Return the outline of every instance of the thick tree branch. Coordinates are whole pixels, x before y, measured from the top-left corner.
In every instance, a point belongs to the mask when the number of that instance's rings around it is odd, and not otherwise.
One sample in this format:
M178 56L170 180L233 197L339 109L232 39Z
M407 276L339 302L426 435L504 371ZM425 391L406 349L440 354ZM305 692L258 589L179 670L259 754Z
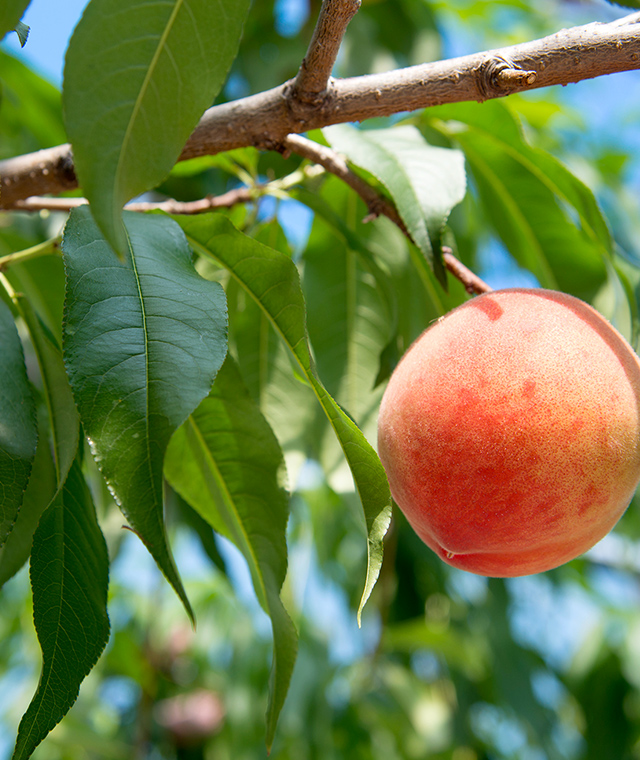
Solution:
M314 106L321 105L323 99L326 94L337 55L348 24L360 7L361 0L323 0L318 20L308 50L297 75L291 84L291 100Z
M292 151L318 164L344 181L363 199L369 209L370 217L385 216L395 223L407 238L412 241L411 236L393 203L378 194L375 189L349 168L345 160L337 152L299 135L289 135L283 142L285 149ZM450 248L443 246L443 261L448 271L462 283L469 294L478 294L491 291L490 287L456 258Z
M181 160L252 145L264 149L280 148L287 135L342 122L349 122L447 103L487 100L523 90L566 84L617 72L640 69L640 12L611 23L594 23L561 31L546 38L501 49L379 74L333 81L319 105L295 99L296 88L287 83L268 91L214 107L206 112L181 153ZM69 146L59 147L0 163L0 208L10 207L15 201L35 194L58 193L75 186Z
M0 208L10 208L14 201L26 198L34 194L59 193L75 189L77 184L70 144L64 144L59 146L5 160L0 162Z

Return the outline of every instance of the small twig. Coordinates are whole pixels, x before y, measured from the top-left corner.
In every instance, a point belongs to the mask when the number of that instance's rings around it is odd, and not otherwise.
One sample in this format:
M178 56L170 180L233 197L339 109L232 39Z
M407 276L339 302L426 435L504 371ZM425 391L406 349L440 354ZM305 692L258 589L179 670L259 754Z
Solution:
M7 209L13 211L27 211L31 212L38 211L53 211L68 212L72 209L88 203L87 199L82 197L66 198L54 198L37 196L33 196L22 200L18 200Z
M237 188L218 196L209 196L195 201L183 202L172 199L154 202L131 202L125 206L126 210L141 212L160 210L170 214L183 215L195 215L219 208L230 208L235 205L254 201L265 195L277 196L282 192L317 173L314 168L307 166L277 180L267 183ZM24 200L17 200L8 210L19 211L53 211L68 212L75 208L90 203L85 197L65 198L56 198L33 196Z
M43 256L59 253L59 238L55 237L29 248L0 257L0 273L13 264L19 263Z
M192 215L202 213L218 208L229 208L240 203L245 203L256 199L261 193L254 187L242 187L230 191L220 196L209 196L195 201L183 202L172 199L155 202L132 202L125 206L126 210L141 212L159 210L172 214ZM51 198L34 196L21 201L16 201L11 209L31 212L45 210L67 212L89 202L86 198Z
M307 53L291 86L290 94L292 98L300 100L308 104L316 104L326 91L344 34L349 23L360 7L361 0L323 0L319 16Z
M364 221L369 221L380 215L386 216L400 229L407 238L413 242L411 236L393 203L380 195L364 180L350 169L344 159L334 151L299 135L291 134L283 142L284 147L322 166L329 172L336 175L352 188L365 202L370 212ZM486 283L457 259L450 248L443 246L443 262L448 271L462 283L469 294L481 294L492 290Z
M452 250L448 247L442 246L443 261L447 270L463 284L467 292L472 295L477 295L492 291L492 288L454 256Z
M290 133L283 141L284 148L320 165L329 172L336 175L352 188L365 202L373 218L383 214L389 216L399 227L403 224L394 206L388 203L364 180L352 171L343 157L331 149L302 136Z

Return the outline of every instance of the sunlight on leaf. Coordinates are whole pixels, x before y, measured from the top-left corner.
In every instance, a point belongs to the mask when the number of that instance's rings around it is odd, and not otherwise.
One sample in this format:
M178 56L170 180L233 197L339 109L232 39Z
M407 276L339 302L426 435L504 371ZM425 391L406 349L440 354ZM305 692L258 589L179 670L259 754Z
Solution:
M284 461L278 442L258 408L250 398L235 364L228 356L210 394L172 437L165 460L165 474L170 484L216 531L230 540L239 548L248 563L257 597L271 619L274 638L274 656L267 721L267 746L272 745L277 721L289 686L297 649L297 633L279 597L287 566L287 551L285 535L288 515L288 497L282 485Z
M102 0L92 0L86 8L69 44L65 60L63 99L66 127L73 149L76 171L98 225L109 242L122 256L126 251L126 235L122 225L121 210L124 203L157 184L168 174L205 109L210 106L221 87L236 53L249 0Z
M364 169L377 178L389 192L405 225L415 243L429 262L434 272L442 284L447 282L441 258L441 235L452 208L463 200L466 190L466 180L463 155L460 151L430 146L414 126L403 126L386 129L359 130L347 125L336 125L325 129L323 133L334 149L345 154L352 163Z
M206 258L211 258L226 268L237 282L259 306L292 353L304 377L312 388L335 432L351 470L364 512L368 542L368 564L364 590L358 612L358 620L378 577L382 561L383 546L382 541L391 519L391 500L385 472L376 453L356 425L327 392L316 373L310 353L305 322L305 305L297 269L289 257L242 234L222 215L213 215L208 218L183 218L177 219L194 250Z

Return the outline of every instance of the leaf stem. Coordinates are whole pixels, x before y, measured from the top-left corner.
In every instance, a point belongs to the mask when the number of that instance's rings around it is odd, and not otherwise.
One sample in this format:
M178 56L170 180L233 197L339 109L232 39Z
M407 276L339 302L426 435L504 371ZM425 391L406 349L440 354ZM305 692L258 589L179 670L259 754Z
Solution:
M17 295L11 284L2 272L0 268L0 283L4 288L12 302L16 303L17 299Z
M59 237L54 237L44 242L17 252L0 257L0 272L4 271L5 269L14 264L24 262L41 256L55 254L59 255L59 248L60 244Z

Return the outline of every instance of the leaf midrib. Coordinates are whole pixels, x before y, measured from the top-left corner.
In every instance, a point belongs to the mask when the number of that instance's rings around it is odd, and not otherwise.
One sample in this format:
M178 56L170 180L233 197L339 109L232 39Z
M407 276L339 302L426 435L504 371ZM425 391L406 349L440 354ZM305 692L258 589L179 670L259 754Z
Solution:
M129 232L125 227L125 231L132 269L135 279L140 305L142 321L142 329L144 341L144 363L145 411L144 420L145 430L146 458L149 474L149 480L153 489L153 493L154 503L159 503L151 460L150 441L150 431L149 427L150 419L150 396L149 373L149 341L146 310L138 268Z
M160 56L164 49L168 37L173 27L175 20L180 9L183 4L183 0L175 0L175 4L169 19L166 24L146 73L141 87L133 107L122 141L114 178L114 189L119 187L124 160L138 114L140 111L151 81L152 76L157 66Z
M235 525L226 525L234 533L238 530L243 540L239 543L246 547L254 565L257 570L256 574L260 583L260 588L265 605L269 606L268 601L268 596L260 564L243 523L237 512L234 499L218 466L214 456L203 435L193 415L189 415L188 423L210 466L221 493L227 505L228 511L235 516Z
M55 672L54 664L59 647L58 641L61 628L62 610L62 603L57 604L58 615L55 631L55 640L52 649L53 653L51 658L48 662L49 667L46 680L38 685L37 693L44 693L49 687L49 682L53 673ZM64 569L65 565L64 559L66 551L64 536L64 526L60 534L63 536L61 544L62 547L60 591L59 600L63 599L64 595L64 577L65 573ZM41 697L36 713L33 719L25 740L26 741L31 737L35 730L38 723L37 718L40 714L43 708L43 698ZM59 507L62 511L61 516L62 523L64 524L64 487L61 486L56 497L54 495L54 501L59 497L61 501ZM24 753L20 754L17 760L22 757ZM43 671L44 669L44 659L43 661Z
M601 251L601 253L608 256L609 252L599 236L595 228L584 214L569 199L564 191L524 153L506 140L482 127L475 125L467 124L470 130L490 141L533 175L554 195L560 198L575 209L588 236ZM521 144L525 150L529 150L535 153L540 151L523 140ZM561 170L567 170L553 155L547 154L548 158L557 162ZM447 132L448 137L460 137Z

